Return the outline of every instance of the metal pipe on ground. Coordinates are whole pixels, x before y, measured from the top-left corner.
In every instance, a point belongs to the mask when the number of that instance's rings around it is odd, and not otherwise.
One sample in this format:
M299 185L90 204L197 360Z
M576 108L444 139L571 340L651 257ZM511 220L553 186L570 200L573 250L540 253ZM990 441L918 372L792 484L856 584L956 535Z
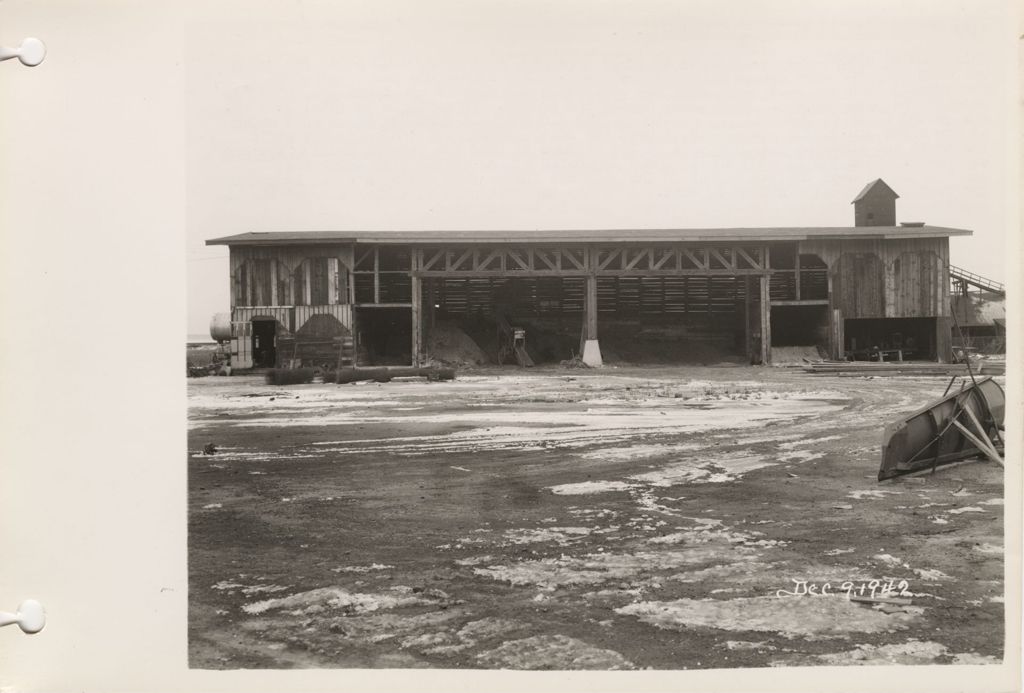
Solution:
M455 370L451 368L411 367L372 367L370 368L344 368L336 370L334 383L342 384L365 381L388 382L394 378L407 377L424 377L429 381L455 380Z

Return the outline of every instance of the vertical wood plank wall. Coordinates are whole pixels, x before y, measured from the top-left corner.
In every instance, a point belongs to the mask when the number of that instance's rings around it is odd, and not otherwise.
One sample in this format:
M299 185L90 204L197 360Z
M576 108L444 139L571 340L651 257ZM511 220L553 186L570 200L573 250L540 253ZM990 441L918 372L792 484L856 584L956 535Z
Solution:
M946 317L950 315L948 267L949 247L947 238L928 239L824 240L800 242L800 252L817 254L829 267L832 284L832 307L841 311L844 318Z
M943 237L923 239L891 239L821 240L800 242L800 253L817 254L829 267L832 356L841 359L844 342L844 320L854 318L904 318L927 317L936 319L936 348L939 361L947 361L951 352L949 276L949 240Z
M351 304L336 304L332 305L294 306L294 319L295 331L300 330L305 323L314 315L328 314L334 317L344 326L351 331L353 329L352 314L353 316Z
M351 305L351 273L353 266L353 249L351 245L324 245L317 246L231 247L230 254L232 321L238 323L263 316L276 318L285 331L297 332L312 315L330 314L349 330L353 330L353 315Z

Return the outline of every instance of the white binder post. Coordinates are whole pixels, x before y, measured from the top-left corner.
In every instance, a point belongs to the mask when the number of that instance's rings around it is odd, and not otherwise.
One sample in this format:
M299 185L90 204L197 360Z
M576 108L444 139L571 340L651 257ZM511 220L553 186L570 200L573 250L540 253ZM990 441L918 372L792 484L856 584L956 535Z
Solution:
M31 634L38 633L45 625L45 611L42 604L34 600L26 600L20 604L16 613L0 612L0 627L13 624L17 624L24 633ZM29 37L23 40L17 48L10 48L0 45L0 62L16 57L23 65L31 67L39 65L45 57L46 53L45 45L38 39Z
M12 58L17 57L22 64L26 66L33 67L39 65L44 59L46 54L46 50L45 46L41 40L29 37L23 40L21 44L16 48L9 48L4 46L0 46L0 61L4 61Z
M16 613L0 612L0 627L13 624L17 624L24 633L31 634L38 633L45 625L45 611L42 604L34 600L26 600L20 604Z

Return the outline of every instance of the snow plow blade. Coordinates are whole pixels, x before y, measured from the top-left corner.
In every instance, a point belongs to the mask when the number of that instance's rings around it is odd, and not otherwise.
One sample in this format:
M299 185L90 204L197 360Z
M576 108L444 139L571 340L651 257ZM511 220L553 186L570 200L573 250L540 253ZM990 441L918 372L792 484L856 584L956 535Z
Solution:
M1005 413L1005 396L1000 386L989 377L983 377L957 391L952 392L908 416L886 425L883 437L881 466L877 477L880 481L982 455L992 456L982 447L994 440L999 440Z

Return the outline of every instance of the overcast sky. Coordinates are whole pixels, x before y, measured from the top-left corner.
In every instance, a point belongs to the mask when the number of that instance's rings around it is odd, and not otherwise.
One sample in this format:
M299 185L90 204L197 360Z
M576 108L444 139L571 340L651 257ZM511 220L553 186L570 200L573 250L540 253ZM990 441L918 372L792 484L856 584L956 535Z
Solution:
M211 2L185 31L189 334L205 334L211 314L228 310L227 248L203 246L205 239L248 231L392 229L527 229L853 225L852 199L866 183L881 176L899 195L896 220L973 229L974 238L952 240L952 261L987 276L1005 278L1003 243L1013 229L1011 167L1015 37L1006 2L981 0L762 2L375 2Z

